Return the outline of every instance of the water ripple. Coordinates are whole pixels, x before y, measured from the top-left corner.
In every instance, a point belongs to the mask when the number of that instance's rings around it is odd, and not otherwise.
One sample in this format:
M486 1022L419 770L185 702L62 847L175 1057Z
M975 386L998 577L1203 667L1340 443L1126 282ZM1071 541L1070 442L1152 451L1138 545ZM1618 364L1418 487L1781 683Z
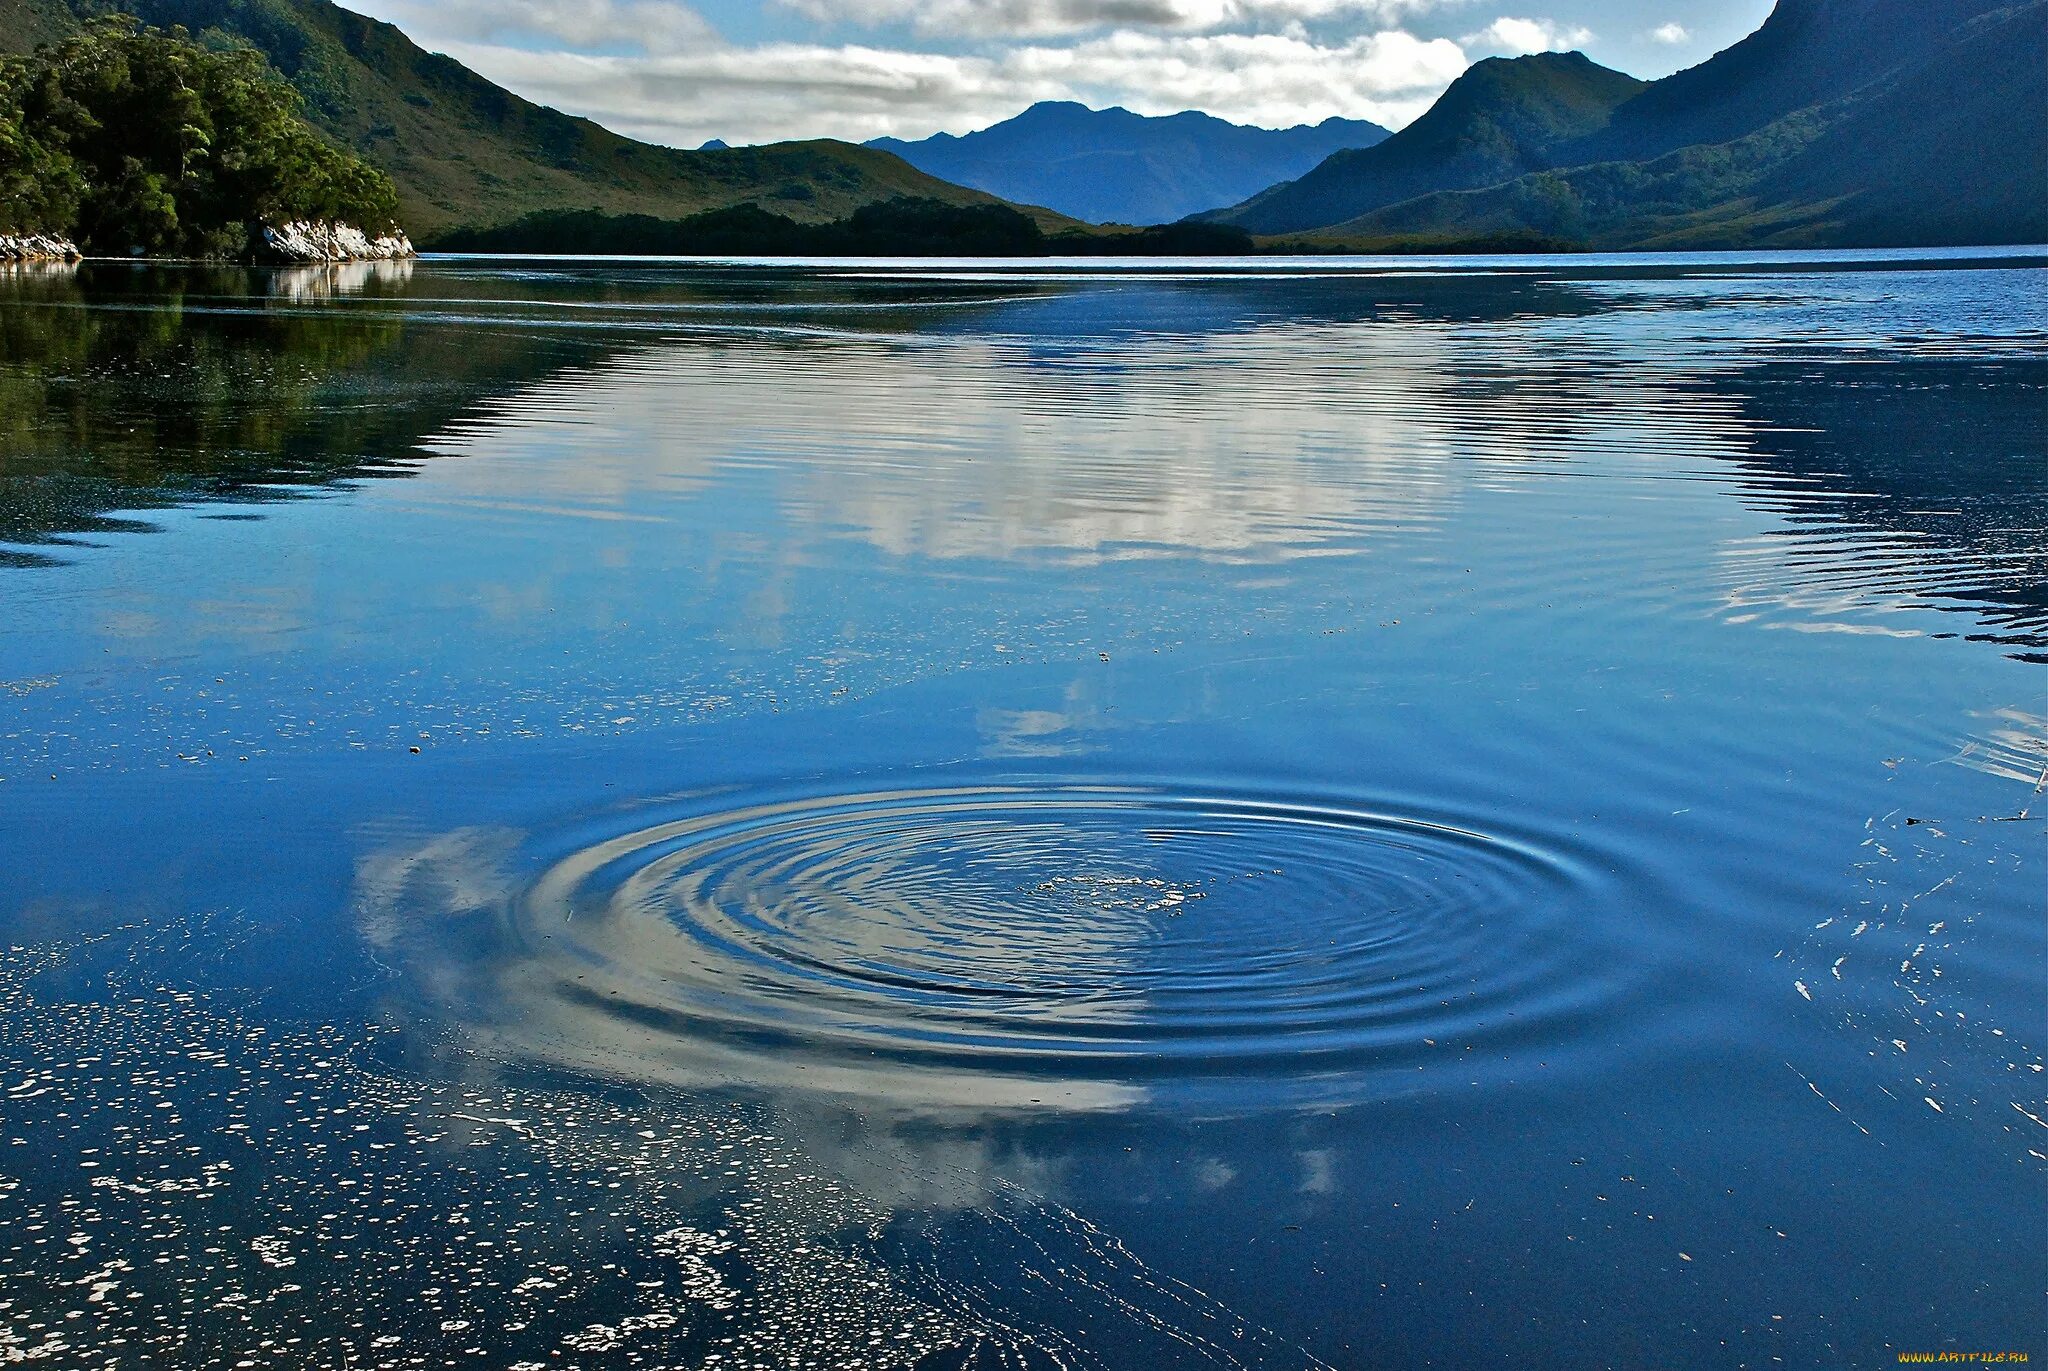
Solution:
M1037 783L812 794L708 811L692 808L557 852L534 879L508 879L496 906L510 949L472 1005L548 1056L624 1075L705 1073L986 1107L1049 1102L1116 1108L1162 1092L1240 1103L1306 1096L1330 1101L1382 1094L1401 1072L1432 1088L1454 1061L1460 1084L1549 1067L1622 993L1644 961L1642 950L1603 945L1644 885L1568 836L1452 815L1165 788ZM381 927L395 909L447 908L446 891L489 884L458 875L445 838L372 881Z

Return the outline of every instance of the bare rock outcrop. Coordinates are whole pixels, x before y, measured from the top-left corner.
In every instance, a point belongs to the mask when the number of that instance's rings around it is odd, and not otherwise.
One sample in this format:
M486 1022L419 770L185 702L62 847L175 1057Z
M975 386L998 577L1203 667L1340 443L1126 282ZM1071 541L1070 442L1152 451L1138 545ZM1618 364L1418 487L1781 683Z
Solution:
M398 229L376 238L351 225L335 222L301 221L261 227L254 250L258 260L273 264L292 265L411 259L417 255L408 237Z
M0 262L10 263L29 262L74 262L80 259L81 253L77 246L61 236L44 234L0 234Z

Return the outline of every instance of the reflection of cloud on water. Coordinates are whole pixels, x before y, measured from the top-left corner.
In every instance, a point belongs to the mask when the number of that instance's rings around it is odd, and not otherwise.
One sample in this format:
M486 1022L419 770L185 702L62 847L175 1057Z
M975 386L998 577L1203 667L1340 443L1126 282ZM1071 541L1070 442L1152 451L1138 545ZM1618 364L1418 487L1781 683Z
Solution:
M1723 567L1730 617L1817 622L1817 631L1853 631L1898 608L1969 607L2022 645L2039 635L2041 581L2030 472L2039 449L2036 378L2018 361L2000 371L1867 340L1853 373L1761 359L1727 340L1752 337L1761 305L1742 284L1659 281L1644 290L1650 302L1691 301L1675 336L1645 330L1643 308L1559 314L1559 301L1534 301L1526 318L1374 311L1388 285L1331 284L1296 312L1187 314L1166 304L1256 302L1259 295L1155 285L1083 286L1056 298L932 318L899 336L708 331L536 387L445 434L440 451L570 457L569 461L492 461L465 475L466 498L628 509L689 524L680 500L744 500L749 529L771 512L782 555L801 562L829 542L859 541L898 558L1087 565L1178 555L1250 565L1353 550L1441 525L1474 493L1523 488L1534 471L1696 477L1703 457L1737 463L1740 494L1783 522L1759 539L1730 542ZM1912 285L1915 318L1950 287ZM1359 306L1355 319L1318 315L1311 301ZM1771 286L1817 312L1809 284ZM1053 340L1030 331L1042 314L1062 323Z
M1081 390L1069 369L1033 366L1000 342L945 340L893 345L859 340L799 349L693 343L647 352L561 386L549 381L498 403L432 445L443 452L515 459L527 447L575 461L500 461L436 474L473 502L515 498L540 507L559 499L649 512L699 493L712 472L735 484L766 477L787 520L812 539L858 538L896 556L1094 561L1189 553L1250 562L1308 555L1363 536L1432 525L1451 493L1452 434L1430 424L1432 340L1414 335L1357 364L1377 371L1370 388L1338 373L1279 385L1278 368L1302 365L1285 347L1253 338L1125 342L1098 358ZM1214 369L1198 384L1193 365Z
M1978 735L1965 741L1950 761L1988 774L2028 785L2037 796L2048 790L2048 717L2009 707L1984 716L1986 722Z
M1081 755L1100 746L1079 736L1087 726L1078 716L1059 711L991 709L982 709L976 716L976 726L983 738L982 755L986 757L1044 757Z
M1059 709L1021 709L986 707L977 712L975 724L982 741L981 756L988 758L1043 758L1084 755L1101 749L1103 733L1115 726L1101 696L1101 684L1083 676L1070 682L1062 689Z
M577 907L575 885L606 861L685 840L696 825L683 822L600 845L551 869L537 886L517 868L522 836L505 830L460 830L366 856L358 865L357 916L371 946L468 1033L498 1051L596 1076L690 1087L736 1085L925 1104L946 1115L1042 1105L1081 1110L1126 1108L1143 1097L1130 1085L1032 1075L1010 1069L975 1071L949 1061L922 1063L893 1055L777 1049L760 999L743 995L729 1024L716 1020L725 977L749 977L744 959L704 970L687 962L695 953L645 879L600 909ZM890 874L880 866L856 871L823 902L846 916L833 920L834 955L880 967L920 956L903 939L949 936L944 911L935 904L925 921L858 918L864 880ZM1111 921L1101 942L1071 923L1059 929L1059 957L1111 971L1120 956ZM968 963L1027 965L1029 948L1005 945L967 954ZM1033 1000L1035 1016L1068 1017L1100 1012L1086 1000ZM957 931L947 945L932 941L925 956L962 957ZM574 918L574 938L547 933L548 922ZM887 891L870 894L879 909L894 909Z
M1551 1050L1568 1031L1554 986L1569 978L1575 1010L1616 997L1649 963L1641 945L1616 959L1593 911L1621 894L1620 871L1573 834L1468 827L1465 815L1407 816L1330 799L1011 777L937 785L921 774L916 788L823 788L814 780L623 805L529 835L478 829L402 840L360 861L358 920L371 945L451 1022L508 1056L600 1078L689 1086L733 1084L813 1096L835 1096L954 1125L1000 1116L1126 1111L1151 1102L1232 1113L1302 1098L1353 1104L1411 1088L1432 1040L1505 1041L1494 1073Z

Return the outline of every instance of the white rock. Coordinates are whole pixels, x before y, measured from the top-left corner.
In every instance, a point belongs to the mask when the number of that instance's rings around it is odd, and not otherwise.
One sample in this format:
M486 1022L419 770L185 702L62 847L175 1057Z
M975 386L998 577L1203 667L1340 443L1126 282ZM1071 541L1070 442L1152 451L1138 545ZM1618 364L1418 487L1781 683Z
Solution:
M296 221L280 225L262 226L260 256L269 261L290 264L401 260L417 256L414 247L401 230L374 239L355 226L337 222Z
M40 234L26 234L14 235L0 234L0 262L67 262L79 260L81 253L75 245L60 236Z

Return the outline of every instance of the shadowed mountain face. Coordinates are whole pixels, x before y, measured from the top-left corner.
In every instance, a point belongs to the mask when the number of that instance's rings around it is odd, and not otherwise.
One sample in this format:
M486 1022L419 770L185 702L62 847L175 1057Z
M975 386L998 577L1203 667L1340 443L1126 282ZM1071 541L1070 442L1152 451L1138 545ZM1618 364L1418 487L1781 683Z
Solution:
M2011 7L2010 0L1781 0L1760 30L1704 63L1653 83L1617 111L1608 125L1559 150L1558 165L1653 158L1687 146L1722 143L1754 133L1786 115L1848 95L1945 43L1956 30L1982 15Z
M1841 99L1802 108L1730 143L1687 147L1648 162L1607 162L1537 174L1479 192L1438 194L1389 207L1327 230L1348 241L1447 239L1483 234L1527 233L1607 248L1894 246L2037 242L2048 236L2048 0L2032 0L1967 24Z
M304 96L306 117L321 131L384 170L400 189L404 224L424 241L456 225L491 226L543 208L589 208L682 216L754 201L804 223L836 220L867 204L905 196L961 204L987 203L992 197L938 181L884 152L826 140L752 148L690 152L636 142L584 120L526 101L447 57L423 51L395 27L355 14L325 0L124 0L118 6L94 0L0 0L0 51L28 49L74 30L82 18L119 8L157 26L221 31L255 44Z
M1431 191L1488 186L1549 165L1551 148L1603 126L1615 108L1644 88L1638 79L1600 66L1577 52L1481 61L1460 77L1425 115L1373 148L1339 153L1292 183L1274 187L1245 204L1207 216L1258 233L1295 232L1333 224Z
M1387 130L1366 121L1336 119L1279 130L1237 125L1194 111L1156 119L1121 109L1093 110L1073 102L1044 102L990 128L960 137L942 133L918 142L877 139L866 146L896 153L922 171L1020 203L1042 205L1091 222L1161 224L1236 201L1304 172L1341 150L1367 148L1388 138Z
M1417 123L1366 154L1347 154L1216 218L1262 233L1308 233L1353 247L1447 245L1489 239L1533 239L1594 248L1905 246L2039 241L2048 227L2048 0L1782 0L1761 30L1705 63L1608 101L1571 100L1574 58L1546 57L1477 66ZM1587 96L1613 96L1611 85L1581 87Z

